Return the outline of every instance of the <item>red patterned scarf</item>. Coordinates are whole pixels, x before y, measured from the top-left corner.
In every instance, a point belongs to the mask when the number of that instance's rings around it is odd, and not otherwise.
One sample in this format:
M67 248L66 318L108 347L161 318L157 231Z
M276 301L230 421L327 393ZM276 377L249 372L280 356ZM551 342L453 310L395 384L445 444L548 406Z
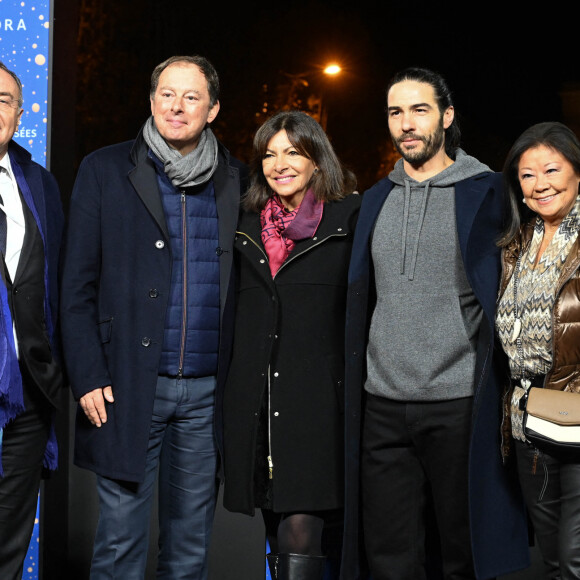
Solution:
M276 194L270 197L261 213L262 239L269 261L271 273L273 278L294 247L297 240L313 237L321 220L323 211L323 202L316 200L312 191L308 190L299 207L294 210L290 211L285 208Z

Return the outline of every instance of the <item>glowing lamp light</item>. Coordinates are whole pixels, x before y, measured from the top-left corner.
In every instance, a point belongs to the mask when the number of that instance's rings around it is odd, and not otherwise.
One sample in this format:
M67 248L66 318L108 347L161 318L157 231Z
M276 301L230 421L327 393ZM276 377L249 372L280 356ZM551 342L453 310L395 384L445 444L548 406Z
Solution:
M324 69L324 73L328 75L335 75L341 72L341 68L339 65L335 64L330 64Z

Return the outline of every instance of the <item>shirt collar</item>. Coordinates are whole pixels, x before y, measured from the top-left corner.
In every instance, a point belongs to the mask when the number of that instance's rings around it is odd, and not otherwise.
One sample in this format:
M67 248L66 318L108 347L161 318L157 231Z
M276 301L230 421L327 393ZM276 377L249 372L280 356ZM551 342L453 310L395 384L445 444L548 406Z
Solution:
M9 155L7 151L4 156L0 159L0 168L1 168L5 169L8 175L11 180L14 180L14 175L13 173Z

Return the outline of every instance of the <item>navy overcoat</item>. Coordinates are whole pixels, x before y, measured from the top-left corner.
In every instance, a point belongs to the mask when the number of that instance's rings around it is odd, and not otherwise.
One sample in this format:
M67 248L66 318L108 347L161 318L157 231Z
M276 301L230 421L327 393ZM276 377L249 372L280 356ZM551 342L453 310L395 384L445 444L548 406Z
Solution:
M41 355L35 358L34 353L44 353L44 347L38 348L38 341L41 337L37 335L41 323L44 327L48 338L53 359L60 363L60 348L57 319L58 311L58 275L64 223L64 218L59 189L54 176L39 164L33 161L30 153L11 139L8 145L8 154L23 200L29 207L41 233L44 250L45 276L44 317L40 324L21 328L24 335L20 338L21 352L26 351L31 355L28 367L32 382L36 384L46 398L57 409L59 405L62 383L59 369L48 361L44 361ZM44 456L44 466L56 470L58 457L56 435L52 429ZM7 398L2 401L2 422L14 418L19 412L16 406L5 405ZM6 336L2 335L0 339L0 372L5 372L6 355L8 346ZM22 248L18 269L25 268L29 256L26 252L26 247L32 248L26 244ZM11 289L13 297L19 293L17 273L16 282ZM26 301L28 296L22 295L20 300Z
M143 481L151 419L163 338L171 275L170 244L154 166L141 134L136 140L104 148L87 156L80 165L71 200L63 269L61 314L65 360L73 393L76 399L99 387L112 386L115 402L107 406L108 421L101 427L95 429L78 406L75 445L75 464L106 477L135 482ZM245 168L220 145L218 166L213 177L219 225L220 287L220 358L218 374L218 390L227 365L232 334L233 318L226 306L232 263L232 249L239 208L240 184Z
M457 235L467 278L483 310L483 315L478 340L474 385L474 397L469 467L470 521L473 552L477 579L488 579L529 566L528 533L524 504L517 483L512 480L510 472L502 463L500 434L503 361L499 358L503 354L495 346L494 319L500 272L500 252L496 244L501 229L503 192L500 173L487 172L455 184L455 195ZM341 580L352 580L363 577L364 562L359 514L359 480L360 434L366 373L366 348L369 325L375 302L373 272L370 242L376 219L394 184L386 177L364 193L351 258L347 307L346 340L347 364L346 377L346 521Z

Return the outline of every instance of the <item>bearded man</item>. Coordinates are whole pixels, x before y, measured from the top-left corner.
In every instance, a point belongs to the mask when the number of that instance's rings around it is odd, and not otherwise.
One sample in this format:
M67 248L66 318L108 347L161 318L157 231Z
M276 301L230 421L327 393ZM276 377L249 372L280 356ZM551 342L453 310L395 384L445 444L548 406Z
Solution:
M439 73L414 67L396 74L387 88L387 112L390 135L402 158L391 173L364 194L351 259L347 321L347 434L347 514L342 573L344 580L358 578L358 497L362 498L364 549L373 580L417 580L442 576L448 579L492 578L528 565L527 528L521 497L502 464L500 449L501 388L498 358L494 352L494 314L500 270L498 240L502 211L502 176L459 148L460 133L449 88Z

